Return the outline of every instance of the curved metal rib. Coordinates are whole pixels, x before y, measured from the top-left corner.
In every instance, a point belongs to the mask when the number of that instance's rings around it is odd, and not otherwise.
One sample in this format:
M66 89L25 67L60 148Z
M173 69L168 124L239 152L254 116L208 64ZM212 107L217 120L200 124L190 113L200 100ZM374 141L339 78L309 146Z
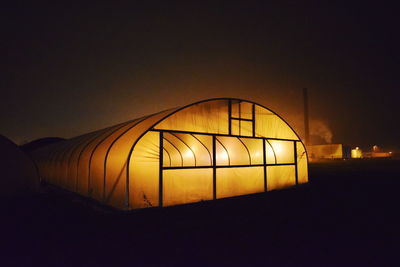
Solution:
M164 135L164 140L166 141L174 147L178 152L181 158L181 165L183 168L183 157L181 153L177 147L170 141L166 138L165 137Z
M209 155L210 161L210 166L212 163L212 156L209 150L206 145L199 140L194 134L189 134L192 136L206 149Z
M172 162L171 159L169 152L163 147L163 152L164 150L167 154L169 159L169 166L171 167Z
M242 143L246 150L248 154L249 160L249 165L252 165L251 160L251 156L249 150L242 140L238 137L236 138Z
M272 150L274 155L275 160L275 164L277 164L277 160L275 151L273 147L267 139L264 140L268 143Z
M180 137L175 134L171 132L170 134L177 138L187 147L188 147L188 148L192 153L194 158L195 164L195 166L197 166L197 162L195 153L194 152L187 143L183 141Z
M216 135L216 140L225 150L227 154L228 158L228 164L230 167L230 158L228 150L226 148L222 143L222 142L219 141L217 136Z

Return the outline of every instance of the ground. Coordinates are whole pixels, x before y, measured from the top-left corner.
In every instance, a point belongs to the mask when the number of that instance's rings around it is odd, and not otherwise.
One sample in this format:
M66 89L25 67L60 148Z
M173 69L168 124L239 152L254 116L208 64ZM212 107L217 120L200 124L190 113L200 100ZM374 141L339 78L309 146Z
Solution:
M295 188L242 197L161 209L150 209L127 213L116 212L102 207L82 197L47 186L41 195L16 199L4 199L0 207L2 211L0 250L2 266L189 266L399 266L400 218L399 214L400 160L361 160L357 161L336 161L310 165L310 182Z

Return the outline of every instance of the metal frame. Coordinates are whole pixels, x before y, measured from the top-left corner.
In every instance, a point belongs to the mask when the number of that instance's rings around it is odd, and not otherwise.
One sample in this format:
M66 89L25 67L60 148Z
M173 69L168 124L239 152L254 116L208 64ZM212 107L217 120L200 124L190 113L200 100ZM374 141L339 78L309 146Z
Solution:
M217 134L211 133L197 132L189 131L175 130L155 129L154 127L148 130L149 131L168 132L180 133L187 134L203 135L207 135L210 136L215 135L223 137L237 137L242 138L261 139L275 140L282 141L296 141L301 142L300 140L292 139L266 137L254 136L235 135L223 134L219 133Z
M270 140L295 141L300 142L304 145L298 135L290 125L279 115L268 108L264 106L251 101L234 98L214 98L212 99L208 99L200 101L178 108L170 113L164 117L155 122L152 126L150 126L148 130L143 132L134 143L131 148L127 156L126 179L126 204L127 202L126 208L129 209L129 183L130 175L129 173L131 156L138 141L149 131L162 131L158 129L154 129L155 126L164 120L171 116L188 107L207 102L214 101L223 100L228 101L228 132L231 131L230 124L231 109L229 107L231 106L232 100L237 101L245 101L261 107L269 111L275 115L283 121L292 131L299 140L276 138L267 138ZM201 134L211 135L213 134L202 133L198 133L186 131L173 131L178 133ZM264 139L266 138L254 136L250 138L257 138ZM214 180L215 180L216 169L214 166ZM249 138L249 136L240 136L235 135L238 137ZM228 134L223 135L219 134L222 136L236 136ZM213 161L215 165L215 158L214 156ZM307 167L308 165L308 156L307 158ZM213 147L215 144L213 140ZM297 169L297 166L294 168ZM214 185L216 184L214 181ZM216 193L214 190L214 194ZM212 150L215 151L215 149Z
M254 167L263 167L263 172L264 192L267 192L267 166L294 166L295 170L295 184L298 185L298 175L297 152L297 142L302 142L298 140L282 140L284 141L293 142L293 149L294 158L293 163L277 163L277 159L275 151L273 147L269 142L270 138L251 137L245 136L240 137L236 136L228 136L233 138L237 138L246 149L249 159L249 164L237 165L231 165L228 151L219 139L217 138L221 136L226 137L226 135L220 134L209 134L193 132L189 132L185 134L194 136L194 134L204 134L212 137L212 165L197 166L196 162L194 166L183 166L183 158L182 161L182 166L165 166L164 167L163 160L164 140L168 141L178 152L182 156L178 148L167 139L165 138L164 134L168 133L177 138L183 142L181 138L177 137L174 130L162 130L152 129L153 132L159 132L160 136L159 146L160 152L159 175L159 199L160 207L164 206L163 205L163 171L183 169L213 169L213 200L217 199L217 169L222 168L231 168ZM251 156L248 148L241 138L262 139L263 159L263 164L251 164ZM216 145L217 141L224 148L228 156L228 165L217 165ZM275 163L271 164L266 162L266 143L267 141L273 152ZM195 155L192 149L190 149L194 155ZM196 139L201 143L201 140ZM184 142L187 147L188 145Z

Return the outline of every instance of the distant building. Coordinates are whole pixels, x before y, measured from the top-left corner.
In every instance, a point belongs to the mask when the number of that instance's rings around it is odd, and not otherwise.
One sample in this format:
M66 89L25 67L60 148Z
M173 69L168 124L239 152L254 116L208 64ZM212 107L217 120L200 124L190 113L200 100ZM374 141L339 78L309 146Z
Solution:
M321 145L311 145L307 146L308 155L311 162L312 161L317 161L323 159L340 159L349 158L350 156L350 148L341 144L323 144Z
M363 157L363 153L361 149L359 147L355 147L357 148L351 150L351 158L358 159L356 158L361 158Z

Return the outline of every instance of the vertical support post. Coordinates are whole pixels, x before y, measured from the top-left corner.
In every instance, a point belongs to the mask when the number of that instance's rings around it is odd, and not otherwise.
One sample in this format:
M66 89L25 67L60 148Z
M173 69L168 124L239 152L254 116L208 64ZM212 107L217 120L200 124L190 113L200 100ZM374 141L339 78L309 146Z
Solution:
M265 141L266 143L265 139L262 139L263 143L263 161L264 177L264 191L267 192L267 174L266 157L266 146Z
M159 138L159 207L163 207L163 133L161 130Z
M297 186L298 184L298 171L297 156L297 141L293 141L294 145L294 155L295 171L295 180Z
M232 122L231 124L232 120L232 101L233 100L229 99L228 104L228 132L230 136L232 133Z
M255 105L253 102L252 107L252 136L255 137Z
M241 118L242 120L241 111L241 103L239 100L238 105L238 109L239 121L238 119L239 127L239 135L241 135Z
M213 162L213 198L215 201L216 197L216 164L216 137L214 134L212 137L212 144Z

